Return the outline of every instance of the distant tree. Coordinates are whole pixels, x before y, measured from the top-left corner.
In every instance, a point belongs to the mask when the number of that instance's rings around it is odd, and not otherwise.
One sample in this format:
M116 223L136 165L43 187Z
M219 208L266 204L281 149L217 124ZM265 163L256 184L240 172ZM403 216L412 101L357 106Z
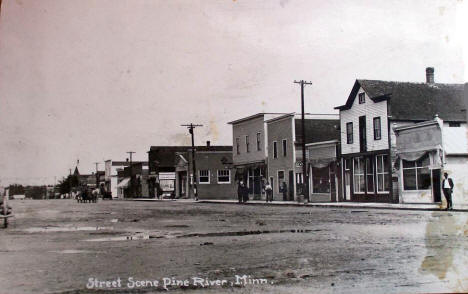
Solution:
M13 184L9 186L9 194L10 196L17 195L24 195L25 193L25 189L22 185L18 184Z
M70 182L70 186L71 188L76 187L78 187L80 183L79 182L79 176L75 174L71 175L69 175L68 178Z
M26 197L34 199L44 199L46 195L47 191L47 190L46 186L29 186L25 193Z
M70 193L70 189L71 189L69 177L66 178L60 181L59 182L58 187L59 185L59 193L62 194Z

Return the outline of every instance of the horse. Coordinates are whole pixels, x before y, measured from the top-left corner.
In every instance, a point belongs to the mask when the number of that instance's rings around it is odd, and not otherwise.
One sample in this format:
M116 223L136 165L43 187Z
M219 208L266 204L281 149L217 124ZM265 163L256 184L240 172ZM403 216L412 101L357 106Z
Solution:
M100 194L100 190L101 189L97 188L93 190L92 189L90 201L94 202L95 204L97 201L97 199Z

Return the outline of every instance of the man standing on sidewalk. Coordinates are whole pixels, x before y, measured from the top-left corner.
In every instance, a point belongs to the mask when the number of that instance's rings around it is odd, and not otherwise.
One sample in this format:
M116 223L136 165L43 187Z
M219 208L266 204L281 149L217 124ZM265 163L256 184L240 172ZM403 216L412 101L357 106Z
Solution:
M244 192L243 181L240 181L238 184L237 192L238 194L238 202L239 204L243 203L243 198Z
M442 185L443 192L445 197L447 201L447 206L446 210L451 210L453 209L452 204L452 196L454 184L452 179L450 178L448 178L448 174L446 171L444 174L444 179Z

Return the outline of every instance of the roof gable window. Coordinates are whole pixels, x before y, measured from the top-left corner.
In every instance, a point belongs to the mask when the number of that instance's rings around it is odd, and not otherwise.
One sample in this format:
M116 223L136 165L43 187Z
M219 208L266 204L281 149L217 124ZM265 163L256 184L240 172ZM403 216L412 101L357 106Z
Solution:
M365 103L365 93L359 93L358 97L359 101L359 104L361 104Z

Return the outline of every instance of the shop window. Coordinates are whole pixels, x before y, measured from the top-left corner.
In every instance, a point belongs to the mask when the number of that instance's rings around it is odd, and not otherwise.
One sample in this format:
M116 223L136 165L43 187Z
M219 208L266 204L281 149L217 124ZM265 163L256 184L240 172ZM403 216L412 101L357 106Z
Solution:
M210 171L208 170L199 170L199 182L200 184L204 183L205 184L209 184L210 182Z
M402 160L403 170L403 178L404 190L426 190L430 189L431 185L431 179L429 166L430 164L429 155L427 154L417 160L413 161Z
M373 166L371 158L366 158L366 171L367 183L366 181L367 187L367 192L374 192L374 179Z
M304 188L302 184L303 184L303 177L302 173L296 173L296 192L298 195L302 195L303 193L303 188Z
M329 166L321 168L316 167L312 167L312 177L313 193L330 193L330 179Z
M357 193L364 193L366 188L365 185L365 175L364 170L365 166L365 162L364 158L355 158L353 159L354 165L354 192Z
M296 184L302 184L303 182L303 180L302 173L296 173Z
M282 185L284 181L285 183L284 175L284 171L278 171L278 193L282 193Z
M375 157L376 159L376 164L377 186L377 192L389 192L390 180L390 176L388 160L388 155L379 155Z
M225 183L229 184L230 182L230 170L228 169L224 169L226 170L218 170L217 173L218 183Z

